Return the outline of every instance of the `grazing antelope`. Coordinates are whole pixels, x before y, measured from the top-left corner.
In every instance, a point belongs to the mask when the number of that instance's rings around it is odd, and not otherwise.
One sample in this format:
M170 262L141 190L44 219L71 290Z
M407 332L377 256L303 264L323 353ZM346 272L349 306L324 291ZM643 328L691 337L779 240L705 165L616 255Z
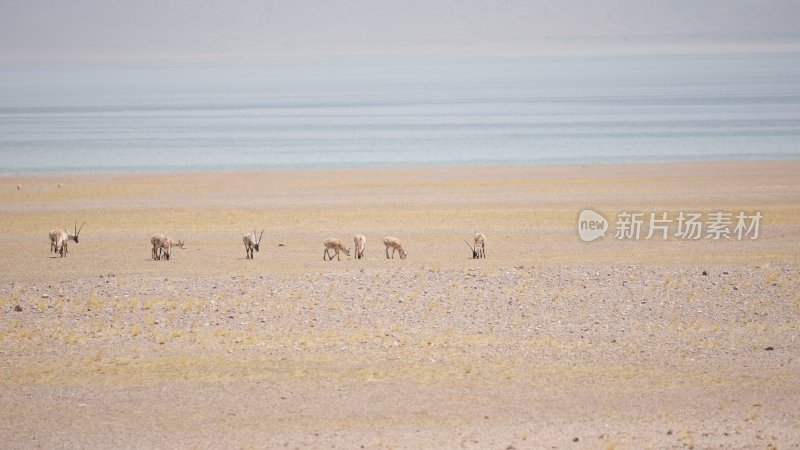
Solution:
M403 247L403 246L399 239L390 236L385 238L384 241L386 253L386 258L388 259L390 258L388 250L392 247L392 253L391 258L394 258L395 251L398 251L401 259L406 259L407 254Z
M471 246L465 239L465 241L472 251L472 258L474 259L481 258L485 258L485 253L484 249L485 245L485 236L480 233L476 233L474 237L474 246Z
M79 234L85 222L78 229L76 221L73 234L65 230L59 229L54 229L50 231L49 235L51 243L51 252L55 252L59 253L61 257L66 257L68 250L68 242L71 240L78 244L79 240Z
M65 231L62 229L52 229L49 233L49 237L51 245L50 247L50 251L53 252L58 252L58 247L57 249L56 244L59 234Z
M151 237L151 244L153 245L152 254L152 258L155 260L160 260L163 258L169 260L171 256L171 248L174 246L182 249L185 248L183 240L174 240L162 234L156 234Z
M50 250L51 252L55 252L57 251L56 242L58 237L63 230L58 229L54 229L49 232L50 246Z
M176 247L181 249L185 249L185 244L183 240L175 240L167 236L166 241L168 245L167 248L167 260L169 260L170 252L171 248Z
M479 258L485 258L485 235L481 233L476 233L474 237L474 248L475 256Z
M256 231L254 229L253 233L248 233L243 236L243 242L246 249L246 259L253 259L253 251L259 252L259 248L260 242L262 238L264 230L263 229L257 240L255 236Z
M366 242L366 238L363 234L359 234L354 236L354 243L355 255L356 259L362 259L365 248Z
M328 238L323 241L323 245L325 246L325 250L323 260L332 260L332 255L329 255L329 250L334 250L335 257L336 255L338 260L340 260L339 252L342 251L348 256L350 256L350 249L345 248L341 240L333 238Z
M151 237L150 241L152 245L151 256L153 260L161 260L161 255L162 243L166 240L166 236L162 234L156 234Z

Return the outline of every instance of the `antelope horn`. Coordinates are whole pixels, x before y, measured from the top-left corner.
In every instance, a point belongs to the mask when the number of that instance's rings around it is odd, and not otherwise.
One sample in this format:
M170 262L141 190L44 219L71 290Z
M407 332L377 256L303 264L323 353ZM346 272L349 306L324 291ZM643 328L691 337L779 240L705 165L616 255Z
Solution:
M79 227L76 233L76 235L79 234L82 229L82 228L85 224L85 222L83 222L80 228Z
M262 240L264 229L262 229L262 233L261 231L258 242L260 243L261 238Z
M465 239L464 241L468 246L471 250L471 251L475 252L474 251L473 245L472 247Z

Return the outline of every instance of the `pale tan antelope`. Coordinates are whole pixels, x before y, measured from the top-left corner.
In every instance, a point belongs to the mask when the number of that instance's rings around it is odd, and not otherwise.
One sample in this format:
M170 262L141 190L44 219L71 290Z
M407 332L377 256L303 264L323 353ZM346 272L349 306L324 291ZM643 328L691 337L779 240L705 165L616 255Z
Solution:
M485 258L485 253L484 249L485 245L485 236L480 233L476 233L474 237L474 246L472 246L467 242L465 241L472 251L472 255L473 259L481 258Z
M49 235L51 242L51 251L59 253L61 257L66 257L68 250L68 242L70 241L79 242L79 234L85 224L85 222L78 229L76 221L73 234L65 230L54 229L50 231Z
M485 258L485 236L481 233L476 233L474 237L474 257L481 258Z
M400 240L394 237L389 236L384 239L385 248L386 252L386 258L389 259L389 248L392 248L392 253L391 258L394 258L395 251L398 251L401 259L406 259L407 254Z
M185 244L183 240L175 240L167 236L166 241L167 245L166 254L166 259L169 260L171 255L171 250L172 248L176 248L185 249Z
M327 238L323 242L325 249L323 260L332 260L332 255L329 255L329 250L333 250L337 260L340 260L340 251L344 252L348 256L350 256L350 250L347 248L345 248L341 240L333 238Z
M167 237L162 234L156 234L151 237L151 244L153 245L152 256L154 260L161 260L162 258L169 260L171 256L171 247L177 247L183 249L185 245L183 240L177 240Z
M56 243L59 235L66 230L64 229L53 229L49 231L50 247L50 251L53 252L57 252L58 248L56 247Z
M354 236L354 240L355 258L358 259L362 259L364 253L366 242L366 238L363 234L359 234Z
M255 236L256 231L254 229L253 233L248 233L243 236L243 242L246 249L246 259L253 259L253 251L258 252L260 244L264 232L263 228L257 240Z
M161 251L163 244L166 240L166 236L162 234L156 234L151 237L150 241L152 246L151 256L153 260L160 260L161 256Z
M58 237L63 230L59 229L54 229L49 232L50 246L50 251L54 253L55 252L57 251L56 242Z

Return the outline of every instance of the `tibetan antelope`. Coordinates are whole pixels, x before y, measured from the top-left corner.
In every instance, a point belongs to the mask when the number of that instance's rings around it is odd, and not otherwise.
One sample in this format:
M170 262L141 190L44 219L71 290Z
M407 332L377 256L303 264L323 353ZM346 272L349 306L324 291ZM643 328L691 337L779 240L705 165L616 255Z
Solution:
M325 248L323 260L332 260L332 255L329 255L329 251L333 250L336 257L337 255L337 260L340 260L340 251L345 252L346 256L350 256L350 249L345 248L341 240L333 238L329 238L322 241Z
M185 248L183 240L174 240L162 234L156 234L151 237L152 251L152 259L157 260L161 260L162 258L169 260L171 256L171 247Z
M161 256L162 243L166 240L166 236L162 234L156 234L151 237L150 241L152 245L151 256L153 260L160 260Z
M65 229L53 229L49 232L50 246L50 251L53 252L57 252L58 250L57 246L56 245L58 237L61 233L65 231Z
M366 242L366 238L363 234L359 234L354 236L354 240L355 258L358 259L362 259L364 253Z
M485 253L484 249L485 245L485 236L481 233L476 233L474 237L474 246L470 245L465 239L465 241L472 251L472 258L474 259L481 258L485 258Z
M183 240L175 240L167 236L166 240L167 246L167 250L166 248L167 253L166 255L168 261L170 258L171 252L171 248L177 247L175 248L185 249L185 244Z
M49 232L50 246L50 252L55 252L57 251L56 244L57 238L63 230L58 229L54 229Z
M253 251L258 252L260 244L264 232L263 228L257 240L256 237L256 230L254 229L253 233L248 233L243 236L243 241L246 251L246 259L253 259Z
M406 259L407 254L402 244L399 239L390 236L385 238L384 241L386 253L386 258L389 259L389 248L392 248L392 253L391 258L394 258L395 251L398 251L401 259Z
M63 229L54 229L50 231L49 236L51 244L51 252L55 252L59 253L61 257L65 257L68 252L68 243L70 240L79 243L79 234L85 222L78 229L76 221L73 234Z

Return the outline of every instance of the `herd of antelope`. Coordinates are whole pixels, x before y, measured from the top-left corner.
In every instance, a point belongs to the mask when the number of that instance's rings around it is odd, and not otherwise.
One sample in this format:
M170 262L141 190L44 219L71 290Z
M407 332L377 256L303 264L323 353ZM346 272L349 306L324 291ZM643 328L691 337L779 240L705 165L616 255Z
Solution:
M332 260L334 255L340 261L340 252L343 252L346 256L350 256L350 249L345 247L341 239L331 238L323 240L324 249L323 260ZM383 240L385 247L387 259L393 259L396 252L398 253L401 259L405 259L407 254L400 240L394 237L389 236ZM357 234L354 238L355 259L363 259L364 253L366 246L366 237L362 234ZM391 257L388 249L392 249Z
M74 228L74 232L70 233L64 229L54 229L49 232L50 244L50 251L58 254L62 257L67 257L68 241L79 242L79 235L85 223L78 227L76 222ZM184 241L171 238L163 234L156 234L151 237L150 242L152 246L151 256L153 260L170 260L172 247L185 248ZM350 251L340 239L328 238L323 241L324 250L323 259L332 261L334 256L340 261L340 252L350 257ZM388 236L383 241L385 248L386 259L394 259L395 252L399 254L400 259L406 259L407 253L401 241L397 237ZM245 234L242 238L246 252L246 259L254 259L254 252L258 252L264 232L263 228L257 238L255 228L252 233ZM465 241L470 248L473 259L485 258L485 236L480 233L475 233L472 245ZM363 259L366 246L366 237L362 234L356 234L354 238L355 259Z

